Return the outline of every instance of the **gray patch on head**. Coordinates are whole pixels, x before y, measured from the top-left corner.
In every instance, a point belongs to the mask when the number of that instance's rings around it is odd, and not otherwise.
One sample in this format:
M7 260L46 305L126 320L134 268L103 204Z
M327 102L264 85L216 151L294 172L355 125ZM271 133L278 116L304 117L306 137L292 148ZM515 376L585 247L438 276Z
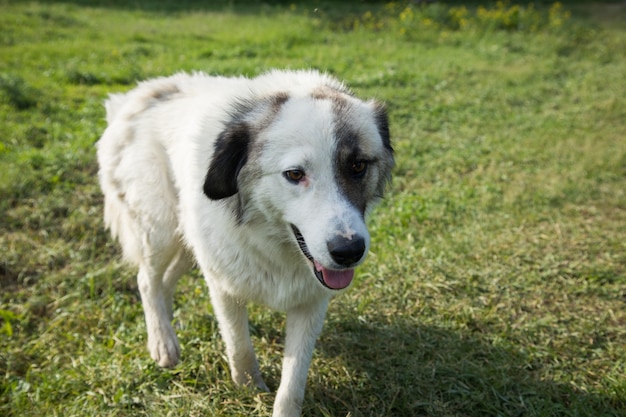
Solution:
M352 92L348 89L342 85L338 86L321 85L312 90L311 94L310 94L313 99L320 100L345 100L345 96L353 96Z
M364 215L366 210L369 197L365 191L367 176L367 171L364 176L360 178L354 176L353 167L362 157L362 151L359 146L359 139L357 135L353 130L346 126L341 126L336 129L335 135L337 139L337 143L335 165L335 176L339 187L348 200Z
M278 93L263 97L241 98L234 101L227 113L229 117L224 123L227 126L233 123L243 121L253 124L260 129L266 127L279 111L284 103L289 100L290 96L287 92L276 92Z
M283 106L290 98L289 94L285 92L280 92L268 97L263 99L265 103L268 107L267 115L260 121L258 126L259 130L267 128L274 119Z
M337 141L335 163L335 174L338 185L348 200L363 214L368 210L368 204L382 197L387 184L391 178L391 171L394 165L393 152L390 141L388 122L386 110L382 104L374 103L374 121L382 141L384 152L378 155L365 155L360 146L361 140L357 129L351 125L351 103L344 97L333 99L333 106L336 116L334 132ZM368 178L371 173L367 171L362 177L354 176L353 164L365 160L368 164L367 170L377 169L379 173L378 181L373 191L369 189Z

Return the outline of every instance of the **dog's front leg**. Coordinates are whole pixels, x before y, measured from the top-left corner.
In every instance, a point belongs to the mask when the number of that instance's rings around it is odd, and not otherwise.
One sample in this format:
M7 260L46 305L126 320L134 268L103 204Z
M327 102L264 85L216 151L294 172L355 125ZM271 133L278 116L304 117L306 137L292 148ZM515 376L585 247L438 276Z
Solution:
M209 284L210 288L212 304L216 315L221 334L225 344L233 381L239 385L248 385L253 384L262 390L269 391L261 375L250 337L248 322L247 311L245 303L231 296L217 287Z
M315 344L321 331L329 300L325 298L315 303L287 310L286 339L281 380L273 410L273 417L293 417L300 416L309 368Z

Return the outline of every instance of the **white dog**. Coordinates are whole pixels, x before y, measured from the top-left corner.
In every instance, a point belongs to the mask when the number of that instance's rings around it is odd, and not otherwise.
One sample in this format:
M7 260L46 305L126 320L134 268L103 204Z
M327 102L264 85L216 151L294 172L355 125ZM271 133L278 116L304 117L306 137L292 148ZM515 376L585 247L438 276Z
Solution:
M162 367L172 367L179 361L180 349L172 324L172 299L176 282L196 262L205 277L228 356L233 380L238 384L253 384L266 391L249 335L246 302L258 302L287 313L286 336L282 375L273 410L273 416L295 416L300 414L311 357L331 297L351 284L355 267L364 260L370 244L364 217L383 193L394 163L385 108L375 101L361 101L336 79L314 71L273 71L253 79L216 77L199 73L152 79L125 94L112 95L106 103L108 127L98 143L99 177L105 198L104 221L121 243L126 259L139 267L138 283L144 309L150 355Z

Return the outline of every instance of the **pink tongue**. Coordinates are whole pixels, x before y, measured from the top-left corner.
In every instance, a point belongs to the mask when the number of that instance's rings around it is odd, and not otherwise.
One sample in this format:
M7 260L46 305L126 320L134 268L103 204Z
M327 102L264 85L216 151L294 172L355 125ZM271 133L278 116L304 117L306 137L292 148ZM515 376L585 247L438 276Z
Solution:
M334 289L342 289L348 286L351 282L354 276L354 269L338 270L331 270L324 267L315 260L315 268L322 273L323 278L324 282L329 288Z

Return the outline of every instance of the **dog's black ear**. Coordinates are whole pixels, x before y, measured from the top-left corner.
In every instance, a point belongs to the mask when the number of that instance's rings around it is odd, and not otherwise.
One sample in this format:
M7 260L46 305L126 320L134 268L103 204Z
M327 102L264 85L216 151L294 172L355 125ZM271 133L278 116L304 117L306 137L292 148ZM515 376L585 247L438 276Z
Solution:
M394 152L391 144L390 135L388 116L386 106L382 103L378 102L374 102L374 112L376 124L384 145L387 150Z
M244 123L239 123L229 127L220 134L215 144L214 153L205 180L203 190L206 196L213 200L217 200L229 197L237 193L238 189L237 177L240 171L246 162L248 155L248 148L250 141L250 131L248 126Z

